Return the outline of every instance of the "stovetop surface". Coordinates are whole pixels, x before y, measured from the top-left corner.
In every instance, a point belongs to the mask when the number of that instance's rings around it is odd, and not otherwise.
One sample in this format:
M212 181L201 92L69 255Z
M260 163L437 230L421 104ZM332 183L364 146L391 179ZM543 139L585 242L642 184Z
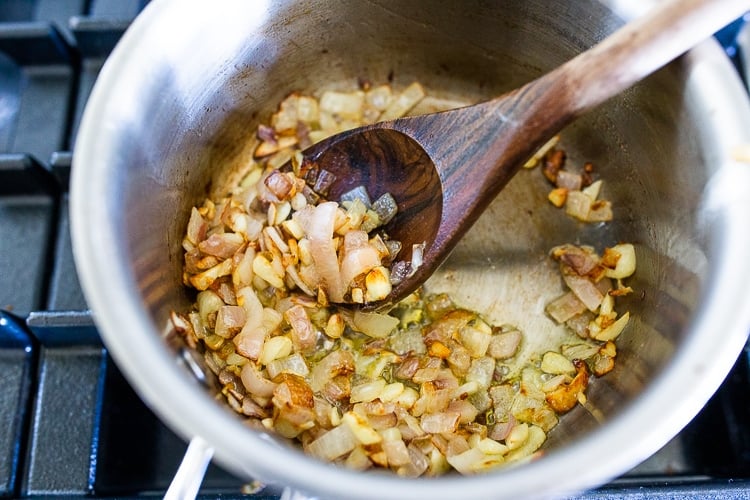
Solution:
M162 497L188 446L146 408L108 357L92 321L75 272L68 227L68 182L74 139L82 110L101 66L125 29L147 2L137 0L0 0L0 425L0 497L121 498ZM587 499L632 498L750 498L750 346L746 348L722 386L696 418L659 452L631 471L607 485L578 496ZM249 493L247 482L211 464L199 494L205 498L279 498L279 491L269 488Z

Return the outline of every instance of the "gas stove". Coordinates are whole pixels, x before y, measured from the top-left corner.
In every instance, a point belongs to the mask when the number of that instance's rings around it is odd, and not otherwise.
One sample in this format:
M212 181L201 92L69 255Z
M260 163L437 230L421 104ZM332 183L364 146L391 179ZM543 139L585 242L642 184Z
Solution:
M136 395L107 354L86 305L73 264L68 217L68 184L74 140L82 110L101 66L125 29L147 2L137 0L0 0L0 424L0 497L23 498L50 496L61 498L134 498L163 496L188 445L161 423ZM616 498L750 498L750 344L743 352L723 385L693 421L658 453L611 483L576 497L585 499ZM199 494L203 498L279 499L280 490L253 486L212 464L209 468ZM733 45L739 23L720 35L742 73L742 56Z

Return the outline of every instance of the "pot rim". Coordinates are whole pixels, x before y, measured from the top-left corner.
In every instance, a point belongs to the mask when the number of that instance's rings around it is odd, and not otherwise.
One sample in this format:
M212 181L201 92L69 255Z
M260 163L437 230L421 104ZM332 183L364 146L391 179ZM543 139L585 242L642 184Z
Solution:
M750 143L750 107L745 89L716 42L709 39L681 59L689 78L723 87L724 97L716 98L709 120L727 131L716 135L727 151L704 200L715 220L711 262L723 264L712 267L702 303L676 356L636 400L605 425L561 449L551 451L543 460L479 476L405 479L389 474L355 472L324 464L280 444L267 435L248 431L239 419L221 407L178 365L162 338L163 330L154 324L141 298L116 226L103 208L109 204L107 186L113 177L108 154L117 139L108 125L110 96L117 94L126 74L143 71L138 62L150 50L149 35L154 23L187 6L184 1L153 1L132 24L104 66L86 106L75 147L70 192L71 236L81 284L103 339L115 361L149 407L185 439L198 435L214 447L219 461L234 472L336 498L414 498L451 499L467 495L520 497L562 495L598 485L627 470L654 453L692 419L722 382L745 343L750 327L750 287L740 278L750 276L750 261L742 251L750 247L750 235L742 223L750 219L750 204L742 204L741 187L750 186L750 168L730 159L731 147ZM708 333L721 333L721 343ZM691 392L687 398L677 387Z

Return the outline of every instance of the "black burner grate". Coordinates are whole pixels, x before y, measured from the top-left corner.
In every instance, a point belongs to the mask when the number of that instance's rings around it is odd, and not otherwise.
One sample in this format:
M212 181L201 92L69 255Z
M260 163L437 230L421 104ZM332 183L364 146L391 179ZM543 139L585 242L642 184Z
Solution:
M107 355L89 314L75 272L68 228L68 182L74 138L83 107L103 62L145 1L131 0L0 0L0 423L0 497L135 498L163 495L186 449L186 443L163 425L141 402ZM750 351L746 350L721 388L692 423L661 451L629 473L610 484L580 496L587 499L632 498L750 498ZM244 481L211 464L200 493L205 499L242 497ZM280 492L266 489L249 498L278 498Z

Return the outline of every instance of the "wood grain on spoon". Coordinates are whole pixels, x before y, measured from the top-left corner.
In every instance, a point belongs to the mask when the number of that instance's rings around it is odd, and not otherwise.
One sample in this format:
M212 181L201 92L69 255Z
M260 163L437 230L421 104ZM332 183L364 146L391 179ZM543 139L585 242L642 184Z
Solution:
M396 302L418 288L444 260L459 240L527 159L543 144L577 117L631 86L685 52L749 10L750 0L672 0L660 3L645 16L629 23L597 45L544 76L493 100L460 109L384 122L342 133L319 143L304 152L304 157L337 176L327 198L336 200L349 189L364 185L374 198L388 191L397 200L399 213L386 227L388 235L404 244L399 259L409 260L412 244L426 243L424 262L413 275L394 286L387 300L366 307L383 307Z

